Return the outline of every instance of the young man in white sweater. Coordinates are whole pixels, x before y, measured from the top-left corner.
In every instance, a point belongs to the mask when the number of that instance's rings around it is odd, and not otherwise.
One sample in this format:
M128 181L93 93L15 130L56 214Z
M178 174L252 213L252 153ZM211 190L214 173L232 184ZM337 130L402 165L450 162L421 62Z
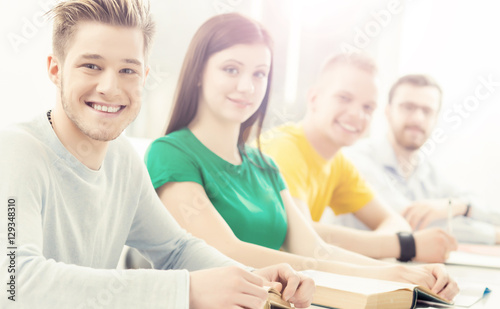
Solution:
M0 258L1 279L9 288L8 295L0 298L0 308L262 308L267 296L264 284L283 285L283 297L301 307L309 307L314 289L313 281L294 272L289 265L279 265L251 272L181 229L163 206L152 186L143 163L121 133L137 117L141 104L141 92L148 72L147 57L154 28L147 5L138 0L77 0L60 2L50 13L54 21L53 54L48 57L48 76L58 89L56 105L52 110L30 122L14 126L0 131L0 147L2 151L0 162L0 199L8 217L2 215L0 234L1 244L9 240L8 254ZM124 244L138 249L152 264L155 270L115 270Z

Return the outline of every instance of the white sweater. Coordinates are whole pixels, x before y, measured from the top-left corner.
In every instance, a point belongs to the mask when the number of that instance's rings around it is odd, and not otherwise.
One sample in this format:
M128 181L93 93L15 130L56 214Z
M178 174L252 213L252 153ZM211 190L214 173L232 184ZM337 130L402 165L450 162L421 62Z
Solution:
M73 309L94 308L170 308L177 309L189 307L189 271L219 266L239 265L199 240L194 238L181 229L162 204L154 190L144 165L124 136L109 143L107 154L99 171L90 170L65 149L52 129L46 117L42 115L32 122L18 125L0 131L0 250L1 308L69 308ZM136 248L152 263L154 270L115 270L124 244ZM15 276L15 302L7 298L12 295L8 292L11 275ZM7 253L12 251L16 257L10 274L8 266L13 263ZM11 227L15 227L15 238L7 233L9 221ZM8 216L9 197L15 204ZM15 220L6 220L13 217L12 210L15 209ZM7 250L8 246L17 249Z

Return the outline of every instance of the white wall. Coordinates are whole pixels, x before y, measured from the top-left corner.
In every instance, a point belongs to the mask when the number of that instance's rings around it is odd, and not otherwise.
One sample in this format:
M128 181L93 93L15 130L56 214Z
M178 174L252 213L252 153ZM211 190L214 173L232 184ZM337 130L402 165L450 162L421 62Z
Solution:
M0 58L2 62L0 78L0 106L3 111L0 115L0 128L15 122L28 120L38 114L51 108L55 103L55 88L46 76L46 57L51 51L51 23L42 16L58 0L39 0L5 1L1 0L0 5ZM187 45L195 31L207 18L224 11L240 11L251 14L251 2L242 0L198 0L172 1L150 0L157 27L157 33L150 60L151 71L145 87L143 109L135 122L126 131L134 136L153 137L159 136L167 118L174 89Z
M435 150L428 154L447 176L462 187L475 192L485 200L488 206L500 209L497 199L500 182L500 140L498 136L500 129L500 59L500 41L496 34L500 26L498 15L498 2L485 0L469 1L442 1L420 0L411 2L404 18L400 51L399 75L421 71L433 75L443 87L444 99L440 120L437 126L445 132L446 139L441 143L436 143ZM486 80L491 79L497 82L488 90L482 86L481 79ZM481 90L479 96L475 93L479 86Z
M431 74L442 84L445 94L443 112L449 111L449 116L458 117L454 108L463 104L480 83L479 78L492 78L500 81L500 47L497 35L500 24L496 2L487 0L461 1L444 0L440 1L355 0L351 1L329 0L290 1L286 0L261 1L251 0L195 0L173 1L150 0L158 25L158 33L151 57L151 71L144 96L144 106L137 120L127 131L129 135L152 138L160 135L169 112L171 99L185 51L193 33L202 22L222 9L234 10L251 15L256 7L262 7L263 11L258 13L275 38L275 79L268 124L275 125L283 121L301 119L304 108L304 99L307 88L314 78L320 64L327 55L342 51L342 46L349 44L376 56L381 68L381 84L380 107L372 127L372 134L380 134L384 131L383 106L389 86L401 74L422 72ZM20 1L0 1L0 74L0 128L11 123L27 120L53 106L55 99L55 88L46 76L46 57L51 49L51 26L40 17L55 0L24 0ZM460 117L460 124L442 119L438 126L446 129L447 139L430 155L449 176L457 182L476 191L497 207L496 193L500 177L500 168L496 158L500 156L500 143L496 135L500 127L498 86L490 97L481 101L477 108ZM290 35L290 24L301 23L298 53L300 62L289 63L287 51ZM285 102L285 78L294 67L298 67L296 98L290 105ZM299 15L292 17L289 10L294 2L300 5ZM385 17L380 15L394 5L399 9ZM363 42L359 30L366 36Z
M208 18L223 11L237 11L248 15L259 16L271 32L275 40L275 74L273 96L269 116L270 124L277 124L286 120L301 119L304 106L304 97L308 86L314 78L318 68L325 57L339 50L339 42L352 42L355 35L354 27L358 25L362 26L371 19L370 12L386 6L386 0L355 0L350 2L318 0L304 1L275 0L271 1L255 0L195 0L173 1L150 0L157 24L157 34L150 59L151 69L143 99L144 104L138 119L126 130L129 135L152 138L159 136L164 128L180 68L189 42L196 29ZM0 1L0 35L1 41L0 58L4 60L1 70L0 90L2 94L1 108L5 111L0 114L0 127L16 122L27 120L53 106L55 99L55 88L46 76L46 56L51 52L51 25L41 17L56 0L25 0L21 1ZM300 61L292 64L288 58L287 50L290 37L290 25L301 22L299 45L297 49ZM298 79L292 81L292 87L296 86L297 99L288 106L284 106L284 82L292 68L297 68L299 72ZM379 35L363 48L376 54ZM301 17L292 17L290 11L293 3L299 3ZM380 37L388 36L390 28L397 28L394 22L385 28ZM255 11L260 7L262 12Z
M54 1L0 1L0 58L2 62L0 69L0 105L1 109L0 116L0 127L16 122L30 119L35 115L50 108L55 100L55 91L46 74L46 56L51 51L50 28L43 20L42 16Z

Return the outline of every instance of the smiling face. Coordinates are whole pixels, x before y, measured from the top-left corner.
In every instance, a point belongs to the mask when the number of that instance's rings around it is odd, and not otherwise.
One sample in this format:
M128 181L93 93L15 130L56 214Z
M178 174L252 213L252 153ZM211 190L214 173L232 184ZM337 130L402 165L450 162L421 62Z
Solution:
M271 53L268 47L262 44L248 45L242 44L238 44L211 55L206 64L203 72L200 87L202 88L200 94L197 117L203 117L208 116L214 118L218 121L237 124L241 124L253 115L257 110L261 104L266 92L268 80L268 76L271 65Z
M141 104L141 94L147 72L145 68L144 49L144 38L140 29L114 26L93 22L82 22L78 26L68 45L63 65L59 60L57 67L57 77L52 78L60 89L60 95L59 99L66 115L81 132L94 140L107 141L115 139L137 117Z
M348 64L338 64L323 73L317 86L313 87L310 91L308 101L308 121L313 123L317 134L337 148L351 145L359 138L360 138L369 126L372 118L372 114L376 107L377 93L376 81L374 74Z
M398 145L407 150L412 151L418 150L425 142L431 133L436 123L438 111L440 103L440 92L436 87L430 86L417 86L406 83L397 87L395 91L391 102L386 106L386 114L395 141Z

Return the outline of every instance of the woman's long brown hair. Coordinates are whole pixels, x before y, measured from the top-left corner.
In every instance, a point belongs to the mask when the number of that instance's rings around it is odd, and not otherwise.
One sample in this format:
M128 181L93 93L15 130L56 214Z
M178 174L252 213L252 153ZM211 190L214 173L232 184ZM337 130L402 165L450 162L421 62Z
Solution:
M273 45L271 37L261 24L238 13L230 13L215 16L211 18L202 25L195 34L189 46L183 63L175 94L173 108L165 134L171 133L187 126L194 118L197 112L199 99L201 78L207 61L213 54L238 44L263 44L267 46L273 55ZM271 67L269 72L266 92L260 107L251 117L241 124L238 141L238 148L246 155L244 145L249 137L252 127L256 122L257 143L260 151L260 144L259 137L268 105L273 69L273 62L271 57Z

